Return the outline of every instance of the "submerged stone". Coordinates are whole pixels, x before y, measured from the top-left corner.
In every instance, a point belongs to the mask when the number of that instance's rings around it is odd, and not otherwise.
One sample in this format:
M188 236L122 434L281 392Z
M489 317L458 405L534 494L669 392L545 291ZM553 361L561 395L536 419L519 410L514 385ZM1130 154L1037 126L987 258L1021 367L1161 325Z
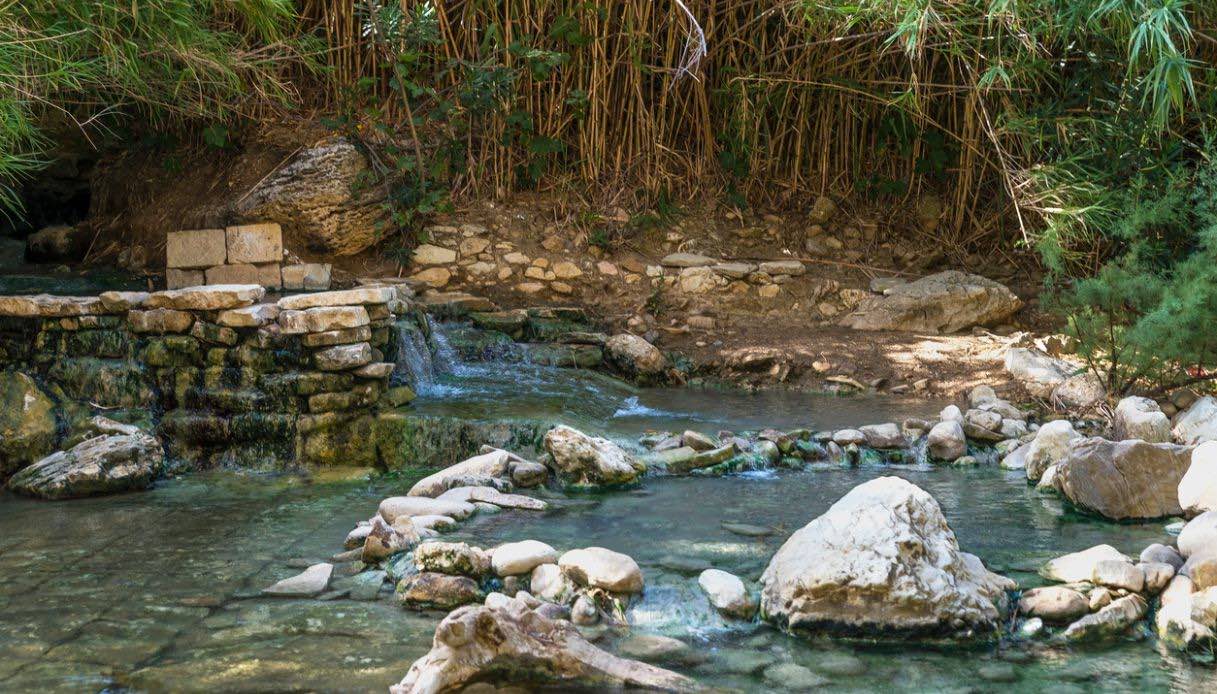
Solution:
M104 435L88 439L68 450L55 453L20 471L9 480L9 488L18 493L49 499L67 499L145 489L153 483L163 467L164 454L156 438L142 432L128 434Z

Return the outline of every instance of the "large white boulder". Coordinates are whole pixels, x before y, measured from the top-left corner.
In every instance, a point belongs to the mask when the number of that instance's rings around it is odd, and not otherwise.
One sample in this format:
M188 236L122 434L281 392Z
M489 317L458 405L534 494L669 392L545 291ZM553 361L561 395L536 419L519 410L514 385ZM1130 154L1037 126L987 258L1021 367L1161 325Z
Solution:
M1006 320L1022 306L1022 302L1009 288L995 281L976 275L958 271L945 271L892 288L884 295L864 298L853 311L842 320L842 325L859 330L891 330L951 333L976 325L992 325Z
M508 473L508 466L512 456L504 450L493 450L448 467L420 480L408 491L408 496L437 497L452 487L469 486L470 480L491 480L505 478Z
M602 438L589 436L568 426L558 425L545 434L544 447L550 455L550 464L559 478L566 484L576 486L594 486L632 483L646 469L644 464L636 460L615 443Z
M522 574L531 573L534 568L543 564L553 564L557 562L559 555L558 551L548 544L534 540L526 540L519 542L507 543L494 548L491 553L491 565L496 575L503 577Z
M582 549L570 550L558 558L558 567L578 585L600 589L613 593L628 594L641 593L643 589L643 575L637 563L627 555L600 547L591 547Z
M1132 565L1131 560L1115 548L1109 545L1098 545L1085 550L1061 556L1046 563L1038 572L1047 579L1068 583L1076 583L1086 581L1090 581L1096 567L1100 562L1109 561L1121 561Z
M1177 443L1188 445L1194 445L1209 441L1217 440L1217 399L1211 396L1206 396L1196 400L1192 405L1176 416L1171 433Z
M1217 441L1210 441L1201 444L1192 451L1190 464L1178 486L1178 499L1184 515L1191 517L1209 511L1217 511Z
M1113 429L1116 440L1139 439L1152 443L1170 442L1171 438L1171 429L1170 420L1155 401L1146 397L1130 396L1122 399L1115 408Z
M1036 397L1048 399L1055 389L1066 381L1077 369L1070 364L1054 358L1039 350L1023 348L1011 348L1005 353L1004 364L1006 371L1023 384L1027 391Z
M932 427L927 436L927 453L933 460L952 461L966 454L967 450L967 440L961 423L956 419L941 421Z
M790 631L868 636L968 637L995 632L999 625L1007 591L1016 587L1013 582L987 570L977 557L962 552L936 501L926 492L899 477L881 477L862 484L841 498L825 513L793 534L773 557L761 579L763 616Z
M1071 423L1064 419L1043 424L1037 432L1027 451L1024 464L1028 480L1038 482L1048 468L1062 463L1068 458L1074 441L1083 438L1074 429Z
M1114 442L1096 437L1074 441L1068 458L1057 467L1054 486L1076 506L1114 520L1152 519L1180 514L1179 492L1181 481L1192 460L1190 448L1169 443L1150 443L1135 439Z
M1217 511L1207 511L1189 521L1183 529L1176 541L1180 554L1187 559L1194 557L1213 555L1217 557Z
M668 360L659 349L641 337L626 333L611 336L605 343L606 356L609 362L626 375L640 382L651 384L662 381L669 367Z

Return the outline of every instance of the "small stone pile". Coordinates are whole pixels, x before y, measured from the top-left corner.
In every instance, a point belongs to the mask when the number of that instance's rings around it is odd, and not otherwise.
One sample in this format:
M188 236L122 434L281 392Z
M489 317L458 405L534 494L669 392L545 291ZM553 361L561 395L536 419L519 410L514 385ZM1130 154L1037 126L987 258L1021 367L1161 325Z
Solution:
M235 284L257 284L267 288L293 290L325 290L330 288L331 265L327 264L284 264L284 250L280 225L275 222L232 226L222 229L202 229L171 232L167 235L166 256L166 281L169 289L174 289L206 285Z

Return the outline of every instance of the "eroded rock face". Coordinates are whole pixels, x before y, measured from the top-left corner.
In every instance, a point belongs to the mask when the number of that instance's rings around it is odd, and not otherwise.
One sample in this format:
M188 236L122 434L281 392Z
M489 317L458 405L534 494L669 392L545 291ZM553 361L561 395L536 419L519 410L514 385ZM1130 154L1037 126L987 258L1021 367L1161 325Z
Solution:
M141 431L124 435L104 435L88 439L66 451L59 451L20 471L9 480L9 489L22 494L49 499L67 499L145 489L153 483L163 467L164 456L162 448L156 438Z
M55 444L56 434L56 422L53 410L54 404L28 375L17 372L0 372L0 483L13 473L47 455Z
M761 579L763 617L792 631L860 636L967 637L992 634L998 627L1006 590L1013 589L1014 583L985 569L978 558L962 552L936 501L928 493L898 477L882 477L856 487L822 515L792 535L774 556Z
M606 356L614 366L628 376L642 383L649 384L659 383L663 380L669 367L668 360L659 349L643 338L626 333L611 336L605 343Z
M668 692L694 691L700 689L696 683L681 675L653 666L615 656L587 642L569 621L550 619L518 599L495 600L492 606L468 606L452 612L437 627L432 650L413 664L404 679L391 689L392 694L434 694L461 690L468 682L483 681L563 684L587 688L632 688Z
M645 471L645 465L636 460L617 445L606 439L589 436L563 424L550 430L544 437L544 447L551 457L551 463L558 477L567 485L588 486L627 484L633 482Z
M1171 437L1169 419L1156 402L1148 398L1133 396L1122 398L1115 409L1114 426L1114 437L1118 440L1139 439L1152 443L1169 442Z
M1114 442L1095 437L1074 442L1068 458L1058 467L1054 482L1056 488L1075 505L1114 520L1146 519L1177 515L1182 512L1178 496L1180 483L1191 462L1191 450L1187 447L1166 443L1152 444L1137 439Z
M369 191L357 198L352 194L352 185L367 168L366 158L346 140L338 139L298 152L290 162L263 181L239 203L237 213L245 221L275 221L282 226L290 246L302 246L313 252L346 255L358 253L376 243L380 237L379 223L383 218L383 210L375 191Z
M842 320L842 325L861 330L891 330L951 333L976 325L994 324L1006 320L1022 306L1021 300L1004 285L980 276L958 271L946 271L888 289L885 296L870 297L863 300L854 311Z

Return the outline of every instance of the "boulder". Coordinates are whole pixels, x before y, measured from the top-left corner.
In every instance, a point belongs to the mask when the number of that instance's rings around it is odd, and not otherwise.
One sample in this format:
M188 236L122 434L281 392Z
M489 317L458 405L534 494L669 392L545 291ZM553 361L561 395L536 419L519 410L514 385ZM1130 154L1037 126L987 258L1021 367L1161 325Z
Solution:
M549 619L539 611L531 610L524 600L508 599L489 605L469 606L453 611L437 627L431 651L415 662L401 682L390 689L392 694L438 694L463 690L467 684L480 681L501 683L548 684L558 689L575 688L588 691L630 689L667 692L695 691L702 688L686 677L654 666L618 657L600 649L585 640L570 621Z
M1096 585L1136 593L1143 592L1145 585L1145 574L1141 569L1123 560L1104 560L1097 562L1093 566L1090 581Z
M1025 458L1025 470L1029 481L1039 481L1048 468L1064 462L1071 453L1073 441L1082 438L1074 429L1071 423L1064 419L1043 424L1037 432L1027 451Z
M504 478L508 473L508 467L512 457L508 452L500 450L495 450L475 456L439 471L417 482L408 492L409 496L437 497L454 486L464 486L451 484L452 481L464 481L470 478Z
M491 565L495 574L501 577L524 574L529 574L537 567L543 564L556 564L559 556L558 551L548 544L534 540L526 540L521 542L507 543L494 548L491 553Z
M1217 440L1217 398L1206 396L1198 399L1185 410L1176 416L1171 433L1176 442L1187 445L1194 445L1209 441Z
M873 296L863 299L854 310L842 320L842 325L859 330L891 330L951 333L977 325L997 324L1006 320L1022 306L1022 301L1004 285L976 275L958 271L946 271L893 287L883 296Z
M141 432L128 434L97 436L86 440L66 451L58 451L11 476L8 485L10 489L21 494L49 499L68 499L146 489L150 487L162 470L165 455L156 437Z
M364 286L351 289L287 296L280 299L277 303L282 310L302 310L319 307L346 306L378 304L385 304L397 298L397 293L392 287L382 286Z
M366 190L357 197L353 191L368 168L366 159L360 151L344 139L335 139L301 150L284 166L276 170L264 179L238 203L236 212L242 220L276 222L281 224L291 247L302 247L312 252L340 255L356 254L377 242L382 236L383 206L375 190Z
M1083 617L1070 625L1062 634L1065 640L1079 642L1106 640L1121 635L1145 616L1148 610L1148 605L1145 599L1139 595L1134 594L1115 600L1097 612Z
M1139 555L1139 561L1146 563L1161 563L1166 564L1177 570L1183 565L1184 559L1176 549L1159 543L1155 543L1146 547Z
M792 535L773 557L761 579L763 616L781 626L795 632L822 632L856 636L968 637L994 634L999 627L1007 590L1014 589L1014 582L988 571L977 557L962 552L936 501L928 493L898 477L882 477L862 484L841 498L828 511Z
M1207 441L1192 450L1190 463L1178 486L1178 501L1184 515L1190 517L1209 511L1217 511L1217 441Z
M388 523L381 516L377 516L372 519L364 538L362 545L362 560L368 564L375 564L400 552L407 551L419 542L420 538L418 530L413 523L399 522L395 524ZM356 537L361 533L355 533Z
M927 436L927 452L932 459L943 461L952 461L966 454L967 448L967 442L963 427L958 420L948 420L940 422L932 427Z
M1067 409L1074 410L1083 410L1092 408L1104 402L1106 398L1106 391L1103 382L1097 375L1090 373L1081 373L1070 376L1053 390L1051 398L1054 403Z
M907 442L899 426L894 423L885 423L861 426L859 430L865 437L866 442L870 447L878 449L899 449L907 446Z
M1169 419L1156 402L1148 398L1133 396L1122 398L1114 410L1113 437L1118 440L1139 439L1152 443L1162 443L1171 441L1171 427Z
M705 593L716 610L729 617L749 619L755 614L756 605L740 578L727 572L716 569L707 569L698 576L698 584Z
M484 597L476 581L466 576L452 575L423 571L402 580L398 585L396 593L397 601L404 607L415 609L449 609L481 601Z
M452 488L440 495L437 499L445 500L462 501L473 504L484 503L492 504L501 508L508 508L540 511L548 508L548 502L523 495L503 493L490 486L462 486Z
M0 372L0 484L13 473L45 456L52 451L56 441L57 429L53 401L42 391L31 377L21 372Z
M472 515L476 509L472 504L458 501L444 501L423 497L390 497L383 500L379 505L378 514L388 523L393 524L400 517L435 515L447 516L457 520L462 520Z
M1004 364L1006 371L1022 384L1031 395L1041 398L1050 398L1054 390L1077 370L1072 364L1051 357L1040 350L1023 348L1011 348L1005 353Z
M654 384L663 380L669 367L668 360L659 349L641 337L626 333L611 336L605 343L605 353L610 363L624 374L644 384Z
M1074 441L1069 456L1058 468L1054 486L1076 506L1114 520L1151 519L1181 514L1178 489L1191 461L1190 448L1168 443L1149 443L1136 439L1115 442L1096 437Z
M1069 623L1089 613L1090 607L1086 596L1079 592L1070 588L1061 586L1046 586L1025 591L1020 598L1018 605L1020 612L1032 617L1038 617L1049 623Z
M619 446L606 439L590 436L564 425L559 425L547 432L544 438L544 446L550 457L549 464L564 484L581 487L589 487L633 483L645 470L645 466L627 453Z
M1030 444L1023 444L1015 448L1002 458L999 465L1002 469L1013 470L1025 470L1026 464L1026 455L1030 448Z
M1082 551L1073 553L1056 558L1048 562L1039 569L1039 574L1047 579L1066 583L1076 583L1090 581L1094 573L1095 566L1101 561L1121 561L1131 565L1131 560L1110 545L1099 545Z
M560 604L567 604L574 598L579 588L563 571L556 563L547 563L536 566L531 572L529 584L529 590L531 594L544 601Z
M600 547L591 547L567 551L558 560L558 565L567 576L578 585L605 590L611 593L627 594L642 593L644 583L641 570L636 562L627 555Z
M1202 556L1208 554L1217 556L1217 511L1207 511L1189 521L1180 533L1176 541L1180 554L1186 559L1190 559L1194 556Z

